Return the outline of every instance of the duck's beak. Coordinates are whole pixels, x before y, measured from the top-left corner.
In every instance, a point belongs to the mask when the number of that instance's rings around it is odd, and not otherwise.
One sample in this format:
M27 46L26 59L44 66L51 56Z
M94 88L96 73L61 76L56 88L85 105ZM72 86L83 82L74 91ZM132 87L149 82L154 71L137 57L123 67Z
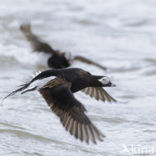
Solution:
M68 60L69 65L72 65L72 61L73 60L69 59Z
M110 82L105 86L108 87L106 86L111 87L116 87L116 85L111 82Z

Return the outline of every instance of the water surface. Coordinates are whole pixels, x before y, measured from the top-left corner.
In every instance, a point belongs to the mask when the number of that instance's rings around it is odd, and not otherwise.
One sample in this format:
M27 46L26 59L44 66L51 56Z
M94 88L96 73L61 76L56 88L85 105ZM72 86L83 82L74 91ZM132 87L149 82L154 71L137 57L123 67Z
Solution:
M0 78L0 97L3 97L19 85L29 80L34 72L40 69L48 69L42 54L33 53L29 44L19 30L19 25L24 22L31 22L33 30L56 49L72 53L74 55L78 54L94 60L110 68L107 72L102 71L98 68L77 62L73 63L73 67L81 67L95 74L108 75L117 86L116 88L108 88L107 90L110 94L121 102L115 103L104 103L90 98L82 93L76 93L76 97L84 104L88 111L87 114L95 124L106 136L105 140L95 145L92 144L88 145L75 139L66 132L55 115L50 111L46 103L37 92L29 94L13 96L5 101L0 107L0 155L5 156L71 156L83 155L90 156L94 155L101 156L117 156L134 155L133 147L138 149L147 148L144 153L138 152L135 154L142 155L156 155L156 91L155 83L156 77L156 0L98 0L94 1L88 0L81 0L77 1L67 0L33 0L6 0L0 3L0 69L1 73ZM129 152L125 151L125 145Z

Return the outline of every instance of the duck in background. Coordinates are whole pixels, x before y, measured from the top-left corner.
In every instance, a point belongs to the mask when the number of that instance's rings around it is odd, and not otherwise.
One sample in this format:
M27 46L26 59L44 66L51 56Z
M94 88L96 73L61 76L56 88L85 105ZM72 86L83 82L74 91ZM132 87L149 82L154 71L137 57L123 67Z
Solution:
M102 139L104 136L94 125L86 115L85 112L86 110L84 106L74 97L73 93L78 91L82 91L87 94L99 100L111 102L116 102L116 100L112 97L105 91L103 87L114 87L114 86L107 76L101 76L93 75L86 71L79 68L68 68L66 69L59 69L47 70L42 72L38 74L31 80L27 83L23 85L18 89L14 91L4 98L4 99L15 94L15 93L20 92L23 94L27 92L36 90L39 91L51 109L59 118L62 124L65 128L72 135L76 138L89 143L90 139L94 143L96 143L96 140L102 141Z
M66 68L70 66L71 66L74 61L81 61L81 62L97 66L98 67L103 70L106 70L106 67L103 66L87 58L80 56L76 56L72 57L71 55L69 56L66 55L69 53L62 52L58 50L53 49L49 44L41 40L38 36L33 33L31 29L31 25L29 24L22 24L20 27L20 29L26 38L30 43L34 51L48 53L46 54L50 54L49 58L47 63L49 67L57 69L62 68Z

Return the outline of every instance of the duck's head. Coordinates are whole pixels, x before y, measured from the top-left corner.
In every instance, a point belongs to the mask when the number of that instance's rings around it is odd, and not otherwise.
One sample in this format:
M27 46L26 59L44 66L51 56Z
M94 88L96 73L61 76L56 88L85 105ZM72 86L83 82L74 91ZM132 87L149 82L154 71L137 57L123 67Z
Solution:
M51 55L53 56L49 58L48 63L49 67L56 68L56 69L59 68L66 68L70 66L71 64L71 60L70 62L71 59L67 57L68 56L64 53L57 53L53 55Z
M116 85L112 83L110 79L106 76L102 76L92 75L88 72L87 73L90 81L90 85L93 87L115 87Z
M103 87L115 87L116 85L112 83L108 77L106 76L104 76L101 78L97 80L102 84Z
M86 84L87 84L92 87L114 87L117 86L113 84L107 76L103 76L93 75L89 72L78 68L76 71L80 78L86 82Z

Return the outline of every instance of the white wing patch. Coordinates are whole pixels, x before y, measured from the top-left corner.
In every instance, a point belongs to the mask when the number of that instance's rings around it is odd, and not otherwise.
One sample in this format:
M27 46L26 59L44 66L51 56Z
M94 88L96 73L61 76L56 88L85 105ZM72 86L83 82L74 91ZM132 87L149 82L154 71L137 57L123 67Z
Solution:
M33 88L37 88L34 90L39 90L41 88L48 82L51 80L56 78L56 76L52 76L38 80L36 80L30 84L28 88L25 89L28 90ZM24 92L24 91L23 90L23 92Z
M51 76L40 80L37 80L36 84L35 84L37 88L38 89L42 88L45 84L51 80L55 79L57 77L55 76Z

